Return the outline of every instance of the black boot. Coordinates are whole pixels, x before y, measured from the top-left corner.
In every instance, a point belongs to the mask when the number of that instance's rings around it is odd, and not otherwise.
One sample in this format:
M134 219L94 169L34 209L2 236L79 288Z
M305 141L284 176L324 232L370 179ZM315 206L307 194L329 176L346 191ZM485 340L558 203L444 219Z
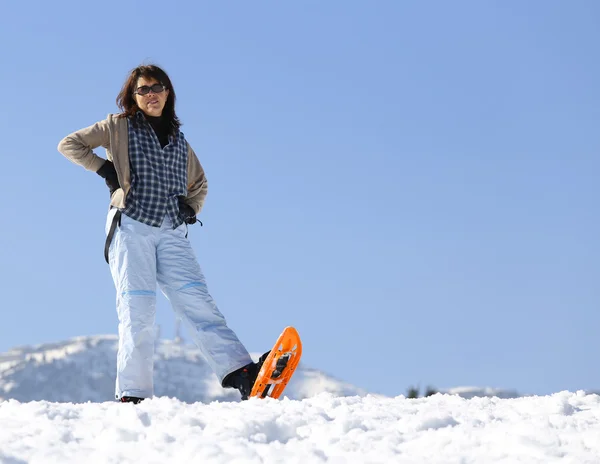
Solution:
M124 403L128 403L130 402L136 404L137 404L144 400L144 398L134 397L128 396L124 396L120 398L120 402Z
M243 400L248 400L248 399L261 368L270 351L262 355L257 363L251 363L229 374L223 379L222 386L225 388L235 388L239 390Z

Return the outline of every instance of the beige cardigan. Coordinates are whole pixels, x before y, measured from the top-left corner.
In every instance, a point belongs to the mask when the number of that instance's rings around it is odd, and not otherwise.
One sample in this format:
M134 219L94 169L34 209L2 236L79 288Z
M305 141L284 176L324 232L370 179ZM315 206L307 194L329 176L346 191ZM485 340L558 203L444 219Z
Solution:
M113 162L121 188L113 193L110 204L118 208L124 208L127 195L131 186L128 150L128 133L127 120L110 113L106 119L98 122L93 125L70 134L59 142L58 151L71 161L90 171L97 172L106 160L94 153L94 149L101 146L105 148L108 160ZM188 193L185 200L194 210L198 214L202 209L207 192L208 185L203 168L188 142Z

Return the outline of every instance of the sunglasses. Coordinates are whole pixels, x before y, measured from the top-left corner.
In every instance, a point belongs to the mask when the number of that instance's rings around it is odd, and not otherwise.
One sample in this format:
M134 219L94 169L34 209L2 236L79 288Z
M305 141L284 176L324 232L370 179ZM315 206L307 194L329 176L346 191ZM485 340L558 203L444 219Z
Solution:
M158 84L158 83L151 86L149 86L145 85L137 88L134 92L134 94L143 95L145 95L151 92L155 93L159 93L163 92L166 88L163 84Z

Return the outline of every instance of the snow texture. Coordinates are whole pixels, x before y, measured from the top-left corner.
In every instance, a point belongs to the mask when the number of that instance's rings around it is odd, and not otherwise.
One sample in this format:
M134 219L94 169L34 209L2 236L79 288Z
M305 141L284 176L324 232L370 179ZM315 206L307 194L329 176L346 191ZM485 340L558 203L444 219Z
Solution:
M239 392L221 387L196 348L169 341L158 341L155 359L155 397L138 405L117 403L113 398L117 338L110 336L76 338L59 343L17 348L0 355L0 464L45 463L254 463L479 463L600 463L600 395L583 392L560 392L552 395L520 397L516 391L461 386L427 398L412 399L373 395L316 370L301 366L281 399L239 401Z
M221 463L445 463L600 463L600 395L563 392L549 396L512 399L486 398L465 399L455 395L439 394L425 399L385 398L370 395L339 398L327 392L302 401L292 400L252 399L246 402L187 403L165 397L148 400L138 405L111 402L82 404L39 402L22 403L15 400L0 401L0 463L183 463L198 462Z

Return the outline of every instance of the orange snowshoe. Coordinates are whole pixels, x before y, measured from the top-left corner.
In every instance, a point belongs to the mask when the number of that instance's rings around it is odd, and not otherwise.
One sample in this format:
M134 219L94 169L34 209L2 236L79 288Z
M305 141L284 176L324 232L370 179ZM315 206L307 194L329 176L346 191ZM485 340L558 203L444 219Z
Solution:
M263 398L270 397L276 399L280 397L296 369L302 354L302 344L298 333L294 327L286 327L277 340L273 348L265 359L259 372L251 392L249 396Z

